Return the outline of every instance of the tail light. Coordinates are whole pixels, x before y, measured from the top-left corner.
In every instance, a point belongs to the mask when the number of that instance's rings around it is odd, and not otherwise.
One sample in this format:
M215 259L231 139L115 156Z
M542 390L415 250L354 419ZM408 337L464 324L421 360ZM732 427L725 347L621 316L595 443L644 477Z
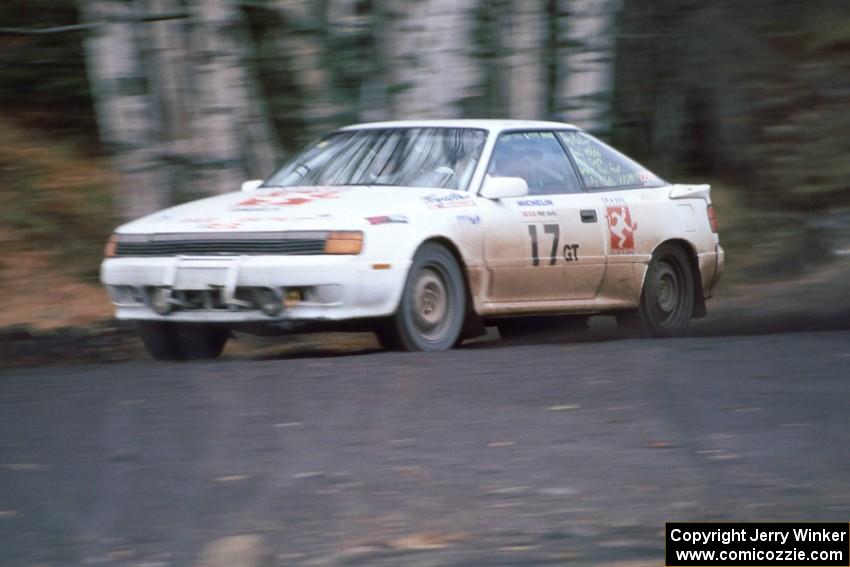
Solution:
M707 210L708 219L710 224L711 231L714 233L718 233L718 220L713 205L708 205Z

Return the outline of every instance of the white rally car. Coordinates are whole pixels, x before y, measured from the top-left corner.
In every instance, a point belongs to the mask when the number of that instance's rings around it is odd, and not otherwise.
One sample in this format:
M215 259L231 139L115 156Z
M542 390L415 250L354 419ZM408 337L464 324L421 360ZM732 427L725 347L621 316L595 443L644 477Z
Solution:
M707 185L671 185L597 139L566 123L489 120L447 120L364 124L340 129L313 144L264 181L245 182L242 190L173 207L119 227L108 243L100 275L122 320L136 320L148 352L157 360L218 357L232 329L261 334L314 330L346 329L374 331L385 346L411 350L443 350L483 332L483 324L494 324L506 333L531 316L614 314L622 327L658 336L682 336L692 318L705 316L705 304L722 272L724 259Z

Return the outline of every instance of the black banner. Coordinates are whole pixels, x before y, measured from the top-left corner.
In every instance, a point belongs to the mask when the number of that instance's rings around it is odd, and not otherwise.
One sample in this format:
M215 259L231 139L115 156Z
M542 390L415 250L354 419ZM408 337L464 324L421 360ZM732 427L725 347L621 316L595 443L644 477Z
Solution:
M732 567L761 566L814 567L850 567L850 524L844 523L667 523L665 533L665 566L672 567L727 566Z

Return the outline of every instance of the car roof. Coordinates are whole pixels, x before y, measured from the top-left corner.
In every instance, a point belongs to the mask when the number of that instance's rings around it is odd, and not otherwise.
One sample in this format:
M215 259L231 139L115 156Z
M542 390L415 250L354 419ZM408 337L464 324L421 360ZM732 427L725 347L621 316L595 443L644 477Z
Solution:
M407 120L366 123L353 125L342 128L342 130L350 130L396 128L422 128L429 127L466 128L481 129L496 133L507 130L562 130L566 129L579 130L576 126L566 123L545 121L527 120L481 119L447 119L443 120Z

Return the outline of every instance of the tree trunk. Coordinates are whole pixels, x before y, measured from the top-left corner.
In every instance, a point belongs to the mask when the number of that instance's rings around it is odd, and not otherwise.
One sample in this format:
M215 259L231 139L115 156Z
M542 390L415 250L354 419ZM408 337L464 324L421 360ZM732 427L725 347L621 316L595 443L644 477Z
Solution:
M237 190L242 180L268 175L276 166L281 154L265 101L252 73L251 44L244 28L241 13L236 0L207 0L194 4L190 19L159 20L149 17L176 12L183 6L178 0L78 0L83 20L99 27L86 39L87 61L102 140L109 153L117 181L115 200L118 215L128 220L169 206L175 196L186 198Z
M415 2L397 1L389 3L390 13L385 47L390 71L390 91L394 93L392 99L393 114L398 117L413 118L459 117L462 113L464 99L472 95L481 81L480 73L468 50L468 39L472 31L472 17L477 0L423 0Z
M277 69L293 74L291 79L297 86L302 98L301 115L305 131L302 137L312 139L324 133L336 125L335 116L341 113L340 105L334 101L334 92L333 79L325 60L325 53L327 38L330 32L328 24L327 1L291 0L276 0L276 5L289 29L296 28L300 33L283 33L270 38L272 53L277 52L285 55L288 67L282 63Z
M507 63L510 117L517 119L539 119L545 116L546 84L544 61L544 47L546 34L545 6L543 0L515 0L513 4L513 12L509 25L509 32L506 39Z
M558 88L560 96L555 105L562 109L563 119L592 132L607 134L611 125L611 93L614 83L614 53L616 46L616 28L617 16L621 6L621 0L569 0L567 19L567 46L564 50L564 67Z
M126 220L139 217L167 206L170 197L167 177L160 164L156 140L160 125L160 118L155 106L151 104L150 90L144 62L139 47L142 43L133 21L141 15L139 3L123 0L78 0L83 22L100 24L86 39L87 65L94 98L101 138L109 155L116 181L114 200L116 211L119 217Z
M253 76L246 46L250 46L238 4L232 0L206 0L192 5L191 45L194 65L193 98L197 111L193 134L195 150L194 155L199 158L198 168L207 193L220 193L237 190L241 182L247 178L261 177L272 172L280 154L265 101Z

